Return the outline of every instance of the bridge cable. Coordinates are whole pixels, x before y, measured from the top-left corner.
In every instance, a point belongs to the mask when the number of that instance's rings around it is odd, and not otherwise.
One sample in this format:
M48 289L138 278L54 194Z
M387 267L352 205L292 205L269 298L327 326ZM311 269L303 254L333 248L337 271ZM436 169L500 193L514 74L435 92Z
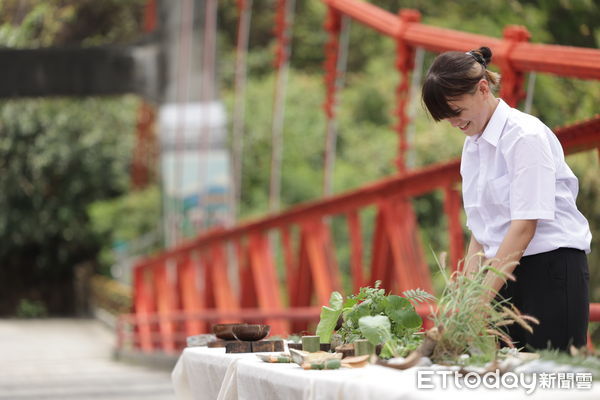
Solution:
M283 129L285 106L285 100L289 67L289 58L291 50L291 39L290 34L292 29L294 16L295 0L277 0L276 23L276 30L277 44L275 61L275 65L277 69L273 107L272 130L272 147L270 175L269 206L269 210L272 214L280 210L281 175L283 146Z
M190 60L192 45L193 21L193 0L184 0L180 6L180 22L179 43L177 49L177 74L176 97L177 122L175 136L175 147L173 164L173 178L174 184L173 192L175 208L175 213L169 206L168 196L165 196L164 206L166 210L168 234L167 241L169 246L178 244L181 239L184 217L184 205L182 176L183 172L183 154L185 151L183 144L185 140L186 126L186 108L189 101L189 87L188 83L191 72Z
M247 73L247 65L246 58L248 50L249 32L251 23L252 5L252 0L237 0L239 13L236 54L235 78L232 143L232 171L233 181L230 206L232 219L231 217L232 222L236 222L239 217L239 211L241 199L242 167L245 112Z
M326 141L325 145L324 162L323 196L330 196L333 192L333 180L336 156L337 132L336 110L339 103L335 94L339 92L344 86L347 67L350 27L351 29L351 19L346 15L341 15L340 37L339 44L337 51L337 57L335 69L335 78L332 109L331 115L327 115Z

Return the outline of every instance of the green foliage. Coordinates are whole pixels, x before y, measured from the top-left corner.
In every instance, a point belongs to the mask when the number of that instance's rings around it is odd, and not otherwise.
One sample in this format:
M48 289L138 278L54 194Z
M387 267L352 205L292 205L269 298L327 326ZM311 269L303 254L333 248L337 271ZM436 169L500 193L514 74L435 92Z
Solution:
M449 362L454 363L464 354L474 355L479 362L490 362L496 357L497 341L501 340L508 345L512 345L511 340L503 330L502 326L516 323L531 331L531 323L539 323L535 318L521 314L507 299L495 298L490 301L486 300L491 290L487 283L486 276L492 274L505 279L515 279L510 274L503 272L512 264L504 265L497 269L488 264L482 265L475 273L468 275L458 271L450 275L443 263L438 265L446 283L445 288L437 303L438 310L433 316L433 320L436 327L443 327L441 338L436 345L432 357L433 361L439 363Z
M105 272L116 261L114 257L114 249L126 246L127 250L134 251L131 247L135 241L149 234L157 235L159 231L159 226L161 211L161 196L159 188L155 186L150 186L144 190L129 193L116 198L93 203L89 208L90 221L92 229L102 241L102 250L99 257L101 265ZM157 244L158 240L154 240L152 244L140 250L145 254L152 250L158 249Z
M90 282L91 294L91 301L94 305L115 316L126 313L130 313L132 309L132 288L108 277L97 274L93 276Z
M49 313L69 313L72 309L72 269L78 263L95 258L99 245L97 236L89 227L88 208L93 202L122 194L128 189L130 156L138 102L134 97L106 98L99 99L36 99L3 101L0 105L0 256L2 263L0 282L4 300L0 306L0 314L14 313L20 298L42 298ZM145 0L108 0L100 2L93 0L2 0L0 4L0 46L15 48L31 48L66 45L83 46L130 42L140 36L141 13Z
M19 48L44 47L60 45L73 45L94 46L112 43L123 43L130 42L138 38L141 33L142 10L146 0L105 0L101 1L91 0L47 0L43 1L29 0L3 0L0 4L0 44L8 47Z
M320 315L320 320L315 332L320 338L320 343L329 343L333 332L343 309L343 297L339 292L335 291L330 296L329 306L323 306Z
M359 323L359 329L362 336L375 346L381 343L384 343L392 339L391 326L390 320L387 316L381 315L374 316L365 316L360 318Z
M407 332L401 335L392 333L390 318L384 315L377 315L375 316L365 316L360 318L359 323L359 329L362 336L375 346L382 343L382 349L379 355L381 358L388 359L394 357L398 357L405 356L417 348L421 341L421 337L415 332L410 334Z
M75 6L71 4L62 5L57 2L39 2L36 4L29 2L29 12L23 13L16 11L25 4L21 1L7 0L0 3L0 13L3 17L0 20L0 42L9 47L23 48L24 47L46 47L55 43L58 36L65 24L72 23L76 17L75 12Z
M19 303L15 314L19 318L39 318L47 316L47 311L46 307L43 302L34 300L25 299L21 299Z
M0 161L3 172L0 176L0 257L6 256L17 248L34 244L44 248L46 243L59 243L65 250L90 244L90 233L86 224L88 205L100 198L112 196L125 190L128 184L127 168L131 151L131 135L127 135L133 128L132 109L137 103L130 98L106 100L24 100L7 102L0 106ZM60 266L70 262L68 252L56 254L56 248L40 251L38 260L40 267Z
M435 301L435 297L429 293L422 289L419 288L407 290L402 293L407 300L411 300L420 303L433 302Z
M386 358L406 354L417 346L421 338L415 333L422 327L422 322L413 305L408 298L390 294L386 295L385 290L379 288L379 280L374 287L361 287L358 294L348 296L345 301L340 293L333 292L330 301L330 305L322 307L321 318L315 333L321 337L321 343L328 343L340 315L342 315L343 321L341 327L337 332L345 343L350 343L362 338L369 340L373 345L383 344L382 357ZM418 299L418 301L433 301L435 297L420 289L408 292L411 299Z
M87 210L90 204L100 199L112 197L126 190L128 186L128 170L136 102L133 98L62 100L14 100L0 105L0 188L0 257L3 261L0 276L6 301L0 307L0 313L11 313L18 298L23 296L42 297L46 302L50 313L63 312L73 302L66 300L70 293L62 288L70 278L72 269L78 263L92 259L97 251L98 242L89 227ZM55 302L47 301L45 296L50 296ZM56 283L61 289L52 288Z
M315 111L320 109L324 97L320 89L321 78L290 70L290 79L287 91L287 102L294 105L286 108L284 136L283 142L282 193L282 208L295 204L319 198L321 194L321 175L323 136L325 129L325 119L323 114ZM271 75L263 79L257 79L248 83L247 94L247 115L251 117L246 120L242 176L242 201L240 211L244 219L267 213L271 146L272 98L264 94L273 92L275 78ZM230 110L233 105L233 93L227 91L225 101Z
M421 319L408 299L395 295L386 295L385 290L379 288L380 282L377 282L374 288L366 287L361 288L358 294L349 296L350 299L356 302L356 305L343 311L344 322L339 332L346 341L352 341L356 339L359 325L359 320L366 316L385 315L390 319L392 333L399 337L407 336L421 328L422 323Z

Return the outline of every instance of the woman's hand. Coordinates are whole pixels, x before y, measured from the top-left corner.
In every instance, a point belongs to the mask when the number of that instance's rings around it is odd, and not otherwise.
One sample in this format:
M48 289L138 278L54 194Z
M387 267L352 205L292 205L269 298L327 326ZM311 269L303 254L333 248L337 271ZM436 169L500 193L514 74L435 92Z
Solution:
M483 247L475 238L472 233L471 236L466 256L464 260L464 274L469 277L474 275L479 269L483 263Z
M495 258L490 262L491 266L498 270L508 274L512 274L523 254L534 236L537 225L537 220L512 220L509 228L500 246ZM506 281L506 279L495 274L488 272L484 282L491 289L483 300L490 302Z

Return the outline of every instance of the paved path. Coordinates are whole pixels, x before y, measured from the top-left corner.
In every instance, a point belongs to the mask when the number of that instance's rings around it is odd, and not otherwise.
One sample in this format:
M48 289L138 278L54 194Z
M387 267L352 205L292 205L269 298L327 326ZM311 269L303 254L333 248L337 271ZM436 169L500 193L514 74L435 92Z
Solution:
M112 333L99 323L93 320L59 319L35 320L0 320L0 400L87 400L174 400L169 371L161 371L132 366L112 360L114 337Z

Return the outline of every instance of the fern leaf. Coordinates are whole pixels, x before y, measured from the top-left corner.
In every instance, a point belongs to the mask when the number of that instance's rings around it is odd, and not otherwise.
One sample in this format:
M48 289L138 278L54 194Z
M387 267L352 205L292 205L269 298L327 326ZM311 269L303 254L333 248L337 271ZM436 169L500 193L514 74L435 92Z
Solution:
M404 297L408 299L408 300L412 300L418 303L433 302L437 299L432 295L426 291L419 288L407 290L402 293Z

